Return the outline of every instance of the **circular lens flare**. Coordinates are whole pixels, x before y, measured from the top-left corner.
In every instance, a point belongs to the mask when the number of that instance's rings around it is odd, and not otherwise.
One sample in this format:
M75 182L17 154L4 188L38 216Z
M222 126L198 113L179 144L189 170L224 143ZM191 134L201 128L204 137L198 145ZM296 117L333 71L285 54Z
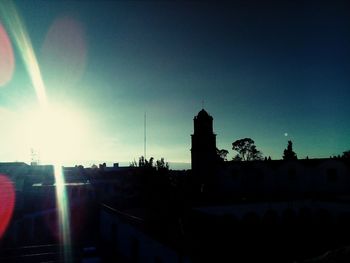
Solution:
M11 219L13 212L15 204L15 192L14 187L12 181L7 178L7 176L0 174L0 239L2 238L4 234Z
M14 71L15 63L13 51L11 43L7 33L4 28L2 24L0 22L0 86L3 86L7 84L12 78L13 73Z
M41 62L43 74L45 81L49 87L54 86L59 88L73 86L81 77L84 71L86 62L86 53L87 53L85 37L83 26L76 19L66 16L55 19L46 36L42 49L42 54L40 62Z

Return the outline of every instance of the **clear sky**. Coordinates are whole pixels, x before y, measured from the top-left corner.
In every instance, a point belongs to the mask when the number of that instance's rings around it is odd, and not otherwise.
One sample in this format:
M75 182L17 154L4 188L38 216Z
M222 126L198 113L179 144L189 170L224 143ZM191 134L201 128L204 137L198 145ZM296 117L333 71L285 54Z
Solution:
M297 157L329 157L350 149L350 5L345 1L233 1L226 2L206 1L67 1L22 0L15 3L36 54L50 102L65 110L63 116L68 119L73 116L82 124L78 133L84 139L79 143L62 144L67 151L66 162L87 164L91 162L129 162L143 155L144 113L147 112L147 156L162 157L171 162L190 162L190 135L193 131L193 118L203 106L213 117L218 147L230 150L229 158L233 157L232 141L246 137L252 138L265 156L280 159L288 140L292 140ZM5 32L9 35L14 53L13 74L8 62L0 76L0 161L30 161L30 146L21 142L28 132L20 121L38 102L19 50L14 43L8 28L0 16ZM6 42L2 37L0 55L6 55ZM69 134L70 126L56 128ZM36 122L25 121L28 126Z

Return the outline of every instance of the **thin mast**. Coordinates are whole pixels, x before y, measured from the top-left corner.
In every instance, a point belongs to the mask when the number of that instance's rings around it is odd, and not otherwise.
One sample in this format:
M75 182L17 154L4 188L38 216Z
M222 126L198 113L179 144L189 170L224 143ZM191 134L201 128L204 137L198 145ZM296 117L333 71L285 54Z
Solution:
M144 114L144 157L146 160L146 111Z

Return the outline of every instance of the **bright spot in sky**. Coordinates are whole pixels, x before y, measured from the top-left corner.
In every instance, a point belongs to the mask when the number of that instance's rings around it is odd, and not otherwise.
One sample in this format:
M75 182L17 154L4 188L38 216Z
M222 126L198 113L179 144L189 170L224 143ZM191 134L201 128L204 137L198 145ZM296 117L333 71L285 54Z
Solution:
M23 135L26 144L28 148L33 149L38 156L41 162L48 163L62 163L68 160L77 160L82 155L81 151L85 144L87 144L88 132L89 130L86 121L83 116L76 111L63 107L55 107L51 106L41 108L32 112L26 113L19 125L20 125L19 129L25 132Z
M288 135L287 131L286 133L285 131L284 136L287 137Z
M7 33L6 32L2 24L0 22L0 86L3 86L11 80L13 74L15 62L14 64L14 56L12 46Z
M14 187L12 181L7 178L7 176L0 174L0 240L5 232L10 221L12 216L15 204L15 192Z

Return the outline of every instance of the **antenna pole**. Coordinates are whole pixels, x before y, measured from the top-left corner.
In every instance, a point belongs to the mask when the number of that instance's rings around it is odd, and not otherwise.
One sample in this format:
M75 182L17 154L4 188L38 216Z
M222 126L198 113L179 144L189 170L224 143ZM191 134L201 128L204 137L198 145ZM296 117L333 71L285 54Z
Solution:
M146 111L144 114L144 158L147 159L146 156Z

